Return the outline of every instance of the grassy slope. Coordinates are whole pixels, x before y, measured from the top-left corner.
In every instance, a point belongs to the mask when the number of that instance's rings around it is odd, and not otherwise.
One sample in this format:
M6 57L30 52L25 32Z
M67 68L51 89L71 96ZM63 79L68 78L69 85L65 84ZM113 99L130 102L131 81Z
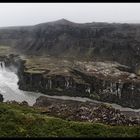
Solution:
M14 50L9 46L4 46L0 45L0 56L3 56L8 55L14 53Z
M0 103L0 137L6 136L7 137L19 137L17 136L26 137L76 137L105 137L136 137L140 136L140 127L136 127L114 126L109 126L101 124L84 122L78 122L63 120L58 118L50 117L41 114L40 115L38 110L30 107L26 107L18 105L12 104Z

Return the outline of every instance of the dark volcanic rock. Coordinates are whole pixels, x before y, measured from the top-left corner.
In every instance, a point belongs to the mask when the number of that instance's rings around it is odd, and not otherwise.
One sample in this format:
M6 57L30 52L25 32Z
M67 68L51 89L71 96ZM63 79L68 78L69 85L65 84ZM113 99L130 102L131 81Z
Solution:
M65 66L65 65L57 67L55 63L53 68L46 67L47 71L41 72L43 71L36 71L38 72L28 69L24 68L24 64L19 70L18 77L19 75L19 80L18 84L20 89L30 91L41 92L45 94L54 95L60 95L75 96L86 97L102 101L115 103L119 104L123 106L134 108L140 108L140 101L139 103L140 97L140 77L134 74L135 73L130 73L125 70L126 71L120 71L119 69L115 68L117 64L112 64L100 62L96 62L96 65L92 62L86 65L84 62L78 62L84 64L84 66L77 65L73 63L74 66L70 69ZM48 65L51 63L51 65L55 62L52 62L46 61ZM61 62L57 62L59 66L59 64Z
M28 106L28 102L27 101L23 101L22 100L21 105Z
M63 118L70 120L86 121L93 122L99 122L112 125L130 125L128 126L134 125L138 125L140 124L140 120L136 118L127 117L119 110L103 104L97 104L88 102L84 102L65 100L55 99L42 96L37 99L35 104L32 106L37 107L41 108L40 109L40 113L45 114L52 115L50 116L55 116Z
M4 99L2 94L0 94L0 102L3 102Z

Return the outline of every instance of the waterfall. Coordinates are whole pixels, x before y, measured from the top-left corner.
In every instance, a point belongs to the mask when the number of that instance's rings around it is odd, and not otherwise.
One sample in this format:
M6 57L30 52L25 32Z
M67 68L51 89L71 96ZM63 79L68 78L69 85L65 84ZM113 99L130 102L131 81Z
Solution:
M9 69L7 68L5 68L5 63L1 61L0 62L0 94L2 94L4 98L4 102L10 100L8 101L14 100L19 102L26 101L30 104L28 105L33 105L38 97L42 95L42 94L34 92L28 92L20 90L19 89L17 82L18 84L18 76L13 72Z
M133 82L131 86L132 96L134 92L134 87Z
M120 100L121 96L121 95L123 84L120 83L118 84L117 93Z
M67 89L69 86L69 81L67 79Z
M69 82L68 79L65 79L66 82L65 83L66 88L70 87L69 86Z
M1 71L5 70L5 65L4 61L1 61L0 64L0 70L3 70Z
M84 90L90 94L91 90L90 87L88 87L86 88L88 89Z
M117 91L119 99L121 98L121 88L119 87Z
M110 91L112 95L113 92L113 83L111 81L110 86Z

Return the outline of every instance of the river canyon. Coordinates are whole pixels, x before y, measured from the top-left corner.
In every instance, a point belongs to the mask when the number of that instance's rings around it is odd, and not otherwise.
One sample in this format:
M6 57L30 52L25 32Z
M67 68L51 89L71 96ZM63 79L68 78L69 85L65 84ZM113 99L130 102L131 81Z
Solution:
M4 102L14 100L18 102L26 101L32 106L40 96L65 100L75 100L83 102L90 101L98 104L103 103L111 105L115 108L126 112L130 111L139 115L140 103L140 83L139 68L140 64L139 62L140 58L139 51L139 25L127 24L94 23L82 24L74 23L64 19L56 21L35 25L34 26L1 28L0 33L0 94L2 94L4 98Z

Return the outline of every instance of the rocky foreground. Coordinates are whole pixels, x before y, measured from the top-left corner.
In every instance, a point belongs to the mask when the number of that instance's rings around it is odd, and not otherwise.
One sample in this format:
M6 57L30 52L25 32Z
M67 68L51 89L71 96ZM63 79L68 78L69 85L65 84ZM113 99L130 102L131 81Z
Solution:
M11 105L18 105L22 106L26 108L30 107L31 108L37 109L39 114L48 116L61 118L68 121L72 121L96 123L100 123L113 126L139 126L140 124L140 120L138 116L134 116L134 111L131 115L127 113L129 112L121 111L118 109L112 108L114 107L101 103L103 104L88 102L90 101L84 102L58 99L45 97L44 96L40 96L36 101L32 108L26 101L19 102L12 100L14 101L7 101L4 103ZM0 102L3 102L3 98L1 94L1 100Z
M1 104L0 102L0 137L13 137L27 137L42 137L56 137L95 137L93 138L100 137L130 137L140 137L140 127L139 125L131 126L123 126L125 125L119 126L114 126L106 125L102 123L98 123L82 121L71 121L64 119L56 117L51 116L44 113L41 113L41 111L35 107L31 107L27 106L24 102L24 105L16 102L10 102L6 103L2 102Z
M119 109L116 109L110 106L104 104L100 104L89 102L82 102L69 100L65 100L50 98L42 96L40 96L36 101L36 102L33 106L37 108L39 108L41 114L46 114L52 116L59 117L68 120L80 121L97 122L112 125L125 125L127 126L138 125L140 124L140 120L136 117L129 116L125 115L125 111L123 114Z

